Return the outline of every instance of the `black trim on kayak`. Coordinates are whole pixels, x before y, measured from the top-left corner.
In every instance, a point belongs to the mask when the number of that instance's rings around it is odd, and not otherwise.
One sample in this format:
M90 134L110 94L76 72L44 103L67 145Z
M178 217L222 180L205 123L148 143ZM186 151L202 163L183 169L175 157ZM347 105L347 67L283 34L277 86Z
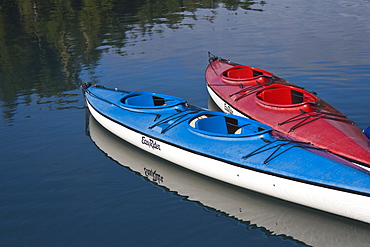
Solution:
M147 128L151 129L163 123L171 121L171 120L174 121L174 122L170 124L160 132L163 134L170 129L183 122L189 119L190 118L186 118L187 116L187 115L196 113L202 111L202 109L189 109L185 111L180 111L166 118L161 120Z
M245 93L244 94L234 99L234 101L238 101L243 98L251 95L258 91L261 88L265 86L269 86L274 84L274 81L271 81L267 83L262 83L254 85L247 87L242 87L244 88L240 90L233 93L227 96L230 97L231 97L238 94L243 93Z
M326 149L318 148L313 146L309 143L302 142L298 141L288 140L284 141L282 140L278 140L278 139L273 141L265 140L263 137L262 139L266 144L258 148L247 155L246 155L241 158L246 159L257 154L273 149L276 149L265 159L266 160L262 163L267 164L275 158L283 153L287 152L288 151L293 148L297 147L309 149L313 149L318 150L327 151ZM286 145L292 145L279 153L280 148ZM276 143L279 142L281 143Z
M329 185L321 184L316 182L312 182L300 179L287 176L266 171L258 169L252 167L248 167L244 165L229 161L216 157L209 155L196 151L189 149L183 147L164 140L158 138L143 132L137 130L109 117L97 110L94 106L90 104L86 98L87 103L97 112L102 116L113 122L118 124L125 128L140 134L151 138L160 142L162 142L174 147L181 149L185 151L199 155L205 157L216 160L238 167L246 169L265 174L282 178L306 184L308 184L320 187L339 191L364 196L370 197L370 193L363 192L342 188L337 187Z
M354 122L348 119L345 115L326 112L321 111L318 109L311 111L304 112L306 111L301 110L301 114L299 114L280 123L278 123L278 125L282 125L298 121L300 122L296 123L293 127L292 126L288 132L291 132L300 127L307 124L319 119L326 119L345 122L352 124L354 124ZM310 115L309 115L309 112L310 113L315 113ZM304 116L306 114L308 114L308 115ZM312 118L314 119L309 119Z
M370 164L364 163L353 159L347 158L349 157L342 156L338 154L333 153L328 150L330 153L344 159L350 162L355 163L355 165L364 166L362 167L370 168ZM233 110L237 112L243 116L253 120L257 120L250 116L244 113L230 105L226 102L223 99L222 101L230 106ZM220 95L211 87L207 81L206 80L207 87L212 90L215 95L220 99L222 99ZM222 109L221 109L222 111L224 110Z

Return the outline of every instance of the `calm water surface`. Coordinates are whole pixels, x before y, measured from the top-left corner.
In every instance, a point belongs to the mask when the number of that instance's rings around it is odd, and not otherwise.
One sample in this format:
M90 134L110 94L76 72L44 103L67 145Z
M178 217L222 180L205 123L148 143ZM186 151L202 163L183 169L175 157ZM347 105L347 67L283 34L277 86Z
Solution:
M370 14L370 0L296 2L289 0L267 1L102 1L0 1L0 144L0 246L268 246L370 246L370 229L369 225L294 205L233 187L190 172L143 152L112 136L86 115L79 84L86 81L127 90L153 91L181 97L196 105L207 107L212 105L205 88L204 77L208 51L233 61L266 69L309 90L314 91L353 120L362 129L370 124ZM145 170L157 171L164 177L163 181L155 181Z

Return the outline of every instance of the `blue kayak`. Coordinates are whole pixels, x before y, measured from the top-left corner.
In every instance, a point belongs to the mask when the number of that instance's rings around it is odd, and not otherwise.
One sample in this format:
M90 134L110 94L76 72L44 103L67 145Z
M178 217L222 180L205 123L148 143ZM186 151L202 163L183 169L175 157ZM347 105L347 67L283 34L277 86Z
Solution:
M282 134L273 130L266 125L246 118L219 112L202 109L188 104L186 100L180 98L157 93L139 92L130 92L107 88L86 83L82 86L87 107L94 118L105 128L122 139L146 151L186 168L207 176L244 188L289 201L346 217L370 223L370 172L345 160L307 143L291 140Z
M247 225L253 225L269 235L292 238L311 246L368 246L370 242L370 230L368 224L339 217L316 210L283 201L244 189L201 176L195 173L157 157L138 148L112 134L99 124L92 116L88 115L86 119L88 134L96 146L111 159L149 181L188 200L199 203L209 209L243 222L248 222ZM167 217L162 220L167 222Z

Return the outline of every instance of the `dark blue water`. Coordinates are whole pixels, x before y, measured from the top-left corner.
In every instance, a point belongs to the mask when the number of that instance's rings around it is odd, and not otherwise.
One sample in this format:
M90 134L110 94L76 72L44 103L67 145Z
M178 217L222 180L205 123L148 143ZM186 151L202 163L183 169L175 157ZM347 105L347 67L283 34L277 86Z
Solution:
M311 91L315 92L350 118L362 129L370 124L370 46L370 2L366 0L297 2L287 0L254 2L242 1L105 1L98 3L87 1L0 1L0 104L1 116L0 141L0 246L265 246L370 246L370 230L368 225L277 200L217 182L179 168L175 165L147 154L113 137L92 120L86 119L84 105L79 85L83 80L127 90L153 91L181 97L196 105L207 107L209 103L204 81L208 51L236 62L266 69ZM143 168L161 171L165 179L163 183L153 182L151 177L146 177ZM86 132L87 122L91 128Z

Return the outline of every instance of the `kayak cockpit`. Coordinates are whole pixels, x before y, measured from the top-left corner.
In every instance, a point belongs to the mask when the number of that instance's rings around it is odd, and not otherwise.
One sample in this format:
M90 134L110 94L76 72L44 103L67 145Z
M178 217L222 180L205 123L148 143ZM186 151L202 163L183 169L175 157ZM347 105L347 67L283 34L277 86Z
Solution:
M224 115L208 114L203 113L196 116L189 121L189 125L195 130L202 133L210 135L239 137L245 136L258 135L270 131L270 127L263 124L259 124L252 120L236 117L232 117Z
M304 90L293 86L277 84L272 85L267 87L262 90L256 94L257 102L265 105L283 107L291 107L306 104L312 104L318 101L318 99L315 95Z
M165 105L165 101L163 97L160 97L147 94L137 94L135 95L130 95L130 97L126 97L121 100L122 103L133 106L160 106Z
M267 71L260 69L254 68L249 66L241 65L237 65L224 71L221 76L225 83L236 83L240 84L240 83L244 84L243 81L246 81L246 83L251 83L251 81L255 82L255 80L259 80L259 82L269 81L269 79L265 77L269 77L273 76L273 74Z
M177 97L166 95L153 93L141 92L132 92L125 96L120 100L122 104L129 107L138 108L156 108L173 107L177 105L186 104L186 100Z

